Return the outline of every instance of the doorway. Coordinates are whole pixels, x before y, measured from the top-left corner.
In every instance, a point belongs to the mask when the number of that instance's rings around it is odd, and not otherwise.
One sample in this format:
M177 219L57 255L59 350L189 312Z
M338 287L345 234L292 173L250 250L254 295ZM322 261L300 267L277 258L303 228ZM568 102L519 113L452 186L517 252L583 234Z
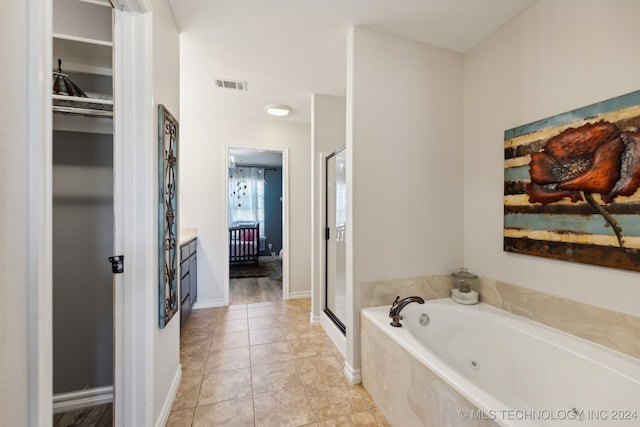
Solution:
M347 205L346 182L346 147L342 147L326 158L325 216L326 220L325 231L325 263L324 312L329 317L342 333L346 333L345 321L346 317L346 281Z
M286 277L283 267L285 254L285 179L286 173L285 154L282 150L274 149L239 147L229 147L227 156L229 168L228 179L228 247L229 277L228 284L230 304L242 304L284 300Z
M112 420L114 388L114 276L108 260L115 250L116 212L114 185L116 174L113 109L114 75L113 69L114 11L110 3L87 3L53 0L52 21L56 32L52 34L52 59L57 60L58 68L53 74L52 115L52 295L53 403L54 423L69 424L76 419L78 410L87 411L98 408L106 423ZM94 55L85 54L86 49L94 50ZM59 58L72 59L64 63Z

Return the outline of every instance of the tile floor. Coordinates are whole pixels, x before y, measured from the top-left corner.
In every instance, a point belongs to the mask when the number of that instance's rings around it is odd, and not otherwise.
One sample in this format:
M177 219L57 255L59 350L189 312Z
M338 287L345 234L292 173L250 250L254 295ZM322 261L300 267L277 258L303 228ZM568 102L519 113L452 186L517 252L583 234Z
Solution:
M167 423L169 427L186 426L313 426L318 427L341 426L390 426L362 385L351 385L342 373L342 357L320 327L309 325L310 299L235 305L219 308L195 310L182 330L181 343L182 380Z

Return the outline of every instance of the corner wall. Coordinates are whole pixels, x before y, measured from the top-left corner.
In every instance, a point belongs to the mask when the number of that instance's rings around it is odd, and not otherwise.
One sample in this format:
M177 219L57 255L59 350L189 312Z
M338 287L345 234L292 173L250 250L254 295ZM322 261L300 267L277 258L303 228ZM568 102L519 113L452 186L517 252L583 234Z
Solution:
M180 56L179 35L168 0L152 0L153 52L153 98L154 129L152 133L156 138L151 144L154 150L150 154L155 160L155 178L157 173L158 104L162 104L180 121ZM179 336L180 314L176 313L163 330L158 327L159 315L157 280L157 273L152 284L154 298L153 305L153 328L154 332L153 359L153 410L152 415L154 425L164 425L176 392L180 375ZM157 265L157 244L154 244L151 257L154 261L154 271L158 272ZM149 222L154 223L153 236L157 236L157 219ZM178 217L178 229L183 218Z
M463 248L462 220L463 198L462 159L463 59L461 54L427 45L354 27L349 36L347 60L347 175L349 224L354 225L347 232L347 360L353 379L358 376L360 360L359 333L360 286L364 282L394 278L449 273L461 267Z
M289 204L289 241L282 244L289 253L289 286L290 296L310 296L310 227L311 207L309 162L310 150L308 125L264 119L242 119L210 114L193 106L188 99L182 101L181 142L181 169L180 214L182 226L198 228L198 306L220 306L225 304L225 290L228 286L228 235L225 203L228 199L227 177L228 173L226 146L274 149L280 148L288 149L289 174L283 170L283 179L289 178L289 192L286 196ZM187 69L194 64L185 58L181 66ZM197 84L183 79L182 87Z
M29 422L29 404L35 403L38 390L31 389L31 397L28 390L29 379L28 327L27 314L29 310L28 297L28 262L29 237L28 233L29 153L27 114L28 103L25 91L28 85L29 74L27 32L30 26L27 17L27 8L32 2L1 2L0 7L0 46L0 64L3 70L3 77L0 82L0 157L0 233L1 237L0 254L0 271L4 272L0 286L0 309L3 314L0 318L0 393L0 410L3 425L27 426Z
M466 266L479 275L590 304L636 315L640 314L640 290L638 273L504 252L502 248L503 204L503 130L637 90L640 57L635 54L640 34L637 18L640 14L640 3L634 0L540 0L464 56L464 229L464 258Z
M324 164L326 156L345 145L346 131L346 100L342 97L314 94L311 101L311 118L312 122L311 129L312 139L311 160L311 168L313 175L313 180L311 188L313 205L311 230L312 236L312 308L311 319L314 324L319 324L321 314L324 308L323 292L325 285L325 243L324 228L326 224L325 213L325 185Z

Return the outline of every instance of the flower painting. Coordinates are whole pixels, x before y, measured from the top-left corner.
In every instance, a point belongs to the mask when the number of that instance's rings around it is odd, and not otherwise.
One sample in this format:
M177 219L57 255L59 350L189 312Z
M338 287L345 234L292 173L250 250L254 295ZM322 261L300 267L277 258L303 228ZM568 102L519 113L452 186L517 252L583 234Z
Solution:
M640 90L626 95L506 131L505 136L504 235L504 250L508 251L636 271L640 270Z

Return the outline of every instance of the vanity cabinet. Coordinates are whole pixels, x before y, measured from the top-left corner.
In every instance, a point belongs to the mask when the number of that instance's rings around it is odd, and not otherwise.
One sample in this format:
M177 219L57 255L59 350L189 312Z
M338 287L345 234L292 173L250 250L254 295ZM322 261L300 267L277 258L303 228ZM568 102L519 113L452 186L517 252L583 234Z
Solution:
M180 310L181 328L188 318L193 306L197 300L197 237L181 244L180 248Z

